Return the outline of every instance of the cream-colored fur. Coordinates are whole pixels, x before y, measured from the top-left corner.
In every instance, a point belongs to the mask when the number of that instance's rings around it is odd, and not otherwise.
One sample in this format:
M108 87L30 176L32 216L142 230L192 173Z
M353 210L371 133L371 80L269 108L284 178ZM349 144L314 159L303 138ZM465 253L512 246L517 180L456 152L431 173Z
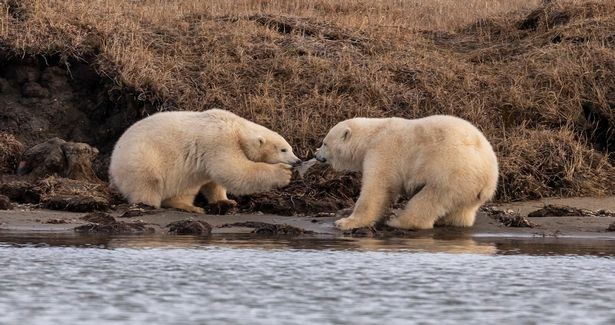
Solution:
M328 162L335 170L362 171L362 184L361 193L351 216L336 221L337 227L343 230L373 225L380 219L399 194L413 195L405 209L400 215L388 220L387 224L393 227L409 229L430 229L436 224L465 227L473 226L476 212L480 206L495 194L498 176L498 166L496 156L490 144L481 132L470 123L457 117L437 115L419 119L385 118L380 119L356 118L340 122L330 130L316 154L318 160Z
M166 112L154 114L134 124L119 139L112 154L109 171L112 184L132 203L142 203L156 207L171 207L189 211L202 213L204 209L193 206L193 199L200 190L210 203L235 203L227 198L227 190L231 193L239 195L253 193L287 185L291 177L291 165L300 161L293 153L290 145L279 134L224 110L213 109L203 112Z

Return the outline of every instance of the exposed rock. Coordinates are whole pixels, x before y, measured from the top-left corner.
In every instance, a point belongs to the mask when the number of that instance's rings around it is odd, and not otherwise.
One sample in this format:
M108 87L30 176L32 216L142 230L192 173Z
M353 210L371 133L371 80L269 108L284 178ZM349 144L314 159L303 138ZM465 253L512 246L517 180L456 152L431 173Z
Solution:
M34 146L26 151L23 156L23 160L18 171L21 174L28 174L37 178L42 178L47 176L54 175L79 180L83 180L91 182L101 182L95 174L92 168L92 162L98 153L98 150L84 143L67 142L56 137Z
M9 210L13 209L13 206L8 197L3 195L0 195L0 210Z
M179 220L181 221L172 222L165 227L169 228L169 233L173 234L182 235L191 235L210 236L212 227L207 223L202 221L196 220Z

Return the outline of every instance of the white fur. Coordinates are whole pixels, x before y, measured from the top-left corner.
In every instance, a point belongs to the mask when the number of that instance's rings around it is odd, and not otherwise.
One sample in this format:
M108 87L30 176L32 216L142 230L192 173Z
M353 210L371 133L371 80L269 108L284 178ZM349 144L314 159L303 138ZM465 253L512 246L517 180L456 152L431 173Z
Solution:
M387 221L389 226L408 229L430 229L436 224L466 227L473 226L476 212L481 205L493 197L496 190L498 175L498 165L496 156L490 144L481 132L469 122L453 116L437 115L419 119L385 118L381 119L355 118L340 122L330 130L316 154L317 159L328 162L337 170L361 171L363 175L361 193L351 216L337 221L335 225L343 230L374 225L384 214L393 200L403 193L410 195L414 194L401 214Z
M210 203L222 202L235 203L227 198L226 191L235 194L248 194L288 185L291 175L290 165L298 161L289 144L279 134L224 110L213 109L203 112L166 112L154 114L132 125L119 139L112 154L109 171L112 184L132 203L143 203L156 207L165 206L196 212L204 212L201 208L193 207L194 196L201 190Z

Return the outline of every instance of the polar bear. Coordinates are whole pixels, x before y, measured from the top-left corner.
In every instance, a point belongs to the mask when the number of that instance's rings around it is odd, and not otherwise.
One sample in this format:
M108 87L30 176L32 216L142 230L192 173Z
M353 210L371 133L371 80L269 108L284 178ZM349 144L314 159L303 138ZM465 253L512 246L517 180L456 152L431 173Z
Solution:
M271 130L242 118L230 112L218 109L213 109L202 112L175 111L157 113L137 122L125 131L116 144L112 153L109 171L111 184L115 187L132 203L142 203L155 207L169 207L203 214L203 209L192 205L197 192L202 191L209 203L237 204L227 198L227 191L238 195L249 194L287 185L290 181L292 173L291 166L301 161L293 154L292 148L283 137Z
M359 198L350 216L336 221L336 227L345 230L373 225L383 216L390 204L400 194L412 196L403 212L387 221L388 226L407 229L431 229L434 224L467 227L472 226L479 207L495 194L498 176L498 164L496 156L490 144L482 133L470 123L460 118L442 114L418 119L388 118L354 118L340 122L329 131L315 155L316 160L329 163L335 170L362 171L362 186Z

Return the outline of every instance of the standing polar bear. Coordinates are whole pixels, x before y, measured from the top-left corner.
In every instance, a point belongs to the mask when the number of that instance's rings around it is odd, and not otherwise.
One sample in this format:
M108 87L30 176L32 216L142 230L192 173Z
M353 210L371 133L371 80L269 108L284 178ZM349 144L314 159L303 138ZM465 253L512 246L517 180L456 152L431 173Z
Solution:
M109 170L111 183L132 203L142 203L155 207L165 207L176 208L192 212L203 213L203 209L193 205L193 201L198 191L202 191L209 203L237 204L227 198L227 191L234 194L249 194L287 185L290 181L292 173L291 165L300 162L285 139L275 132L224 110L214 109L203 112L184 112L180 111L157 113L138 122L125 131L116 144L112 154Z
M355 118L340 122L329 131L315 155L317 160L329 163L335 170L361 171L363 175L361 193L353 212L349 217L336 221L336 226L344 230L374 225L383 215L393 200L403 193L412 196L403 213L387 221L388 226L407 229L430 229L436 224L466 227L472 226L479 207L495 194L498 176L498 165L496 156L490 144L482 133L468 121L452 116L437 115L413 120L398 118Z

